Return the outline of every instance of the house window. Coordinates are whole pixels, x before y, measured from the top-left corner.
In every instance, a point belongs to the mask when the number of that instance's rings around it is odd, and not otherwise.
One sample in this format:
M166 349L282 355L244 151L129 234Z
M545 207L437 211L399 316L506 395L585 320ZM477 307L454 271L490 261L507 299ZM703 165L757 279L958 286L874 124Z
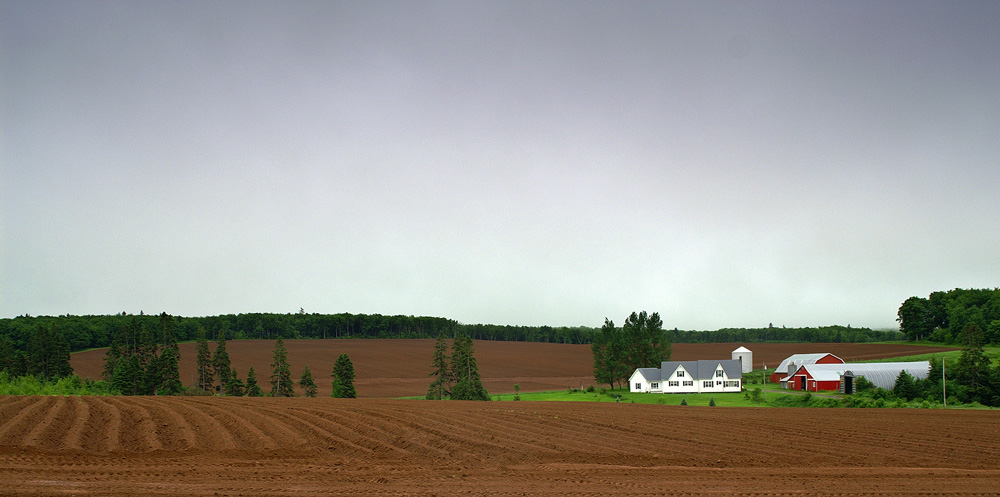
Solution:
M668 384L669 387L678 387L679 385L679 381L669 381Z
M635 389L637 390L641 390L642 388L642 384L637 382L635 385Z
M679 377L683 377L685 376L685 372L683 370L679 370L676 372L676 376Z
M650 389L659 389L658 384L657 382L654 382L650 383Z
M692 387L694 383L694 382L690 380L689 381L685 381L684 380L683 385L687 387Z
M705 388L709 388L713 387L713 381L709 380L705 381L703 381L703 387Z
M728 380L724 382L724 386L727 387L739 387L740 385L738 380Z
M715 376L720 378L723 377L724 373L725 372L721 369L719 369L718 371L717 369Z

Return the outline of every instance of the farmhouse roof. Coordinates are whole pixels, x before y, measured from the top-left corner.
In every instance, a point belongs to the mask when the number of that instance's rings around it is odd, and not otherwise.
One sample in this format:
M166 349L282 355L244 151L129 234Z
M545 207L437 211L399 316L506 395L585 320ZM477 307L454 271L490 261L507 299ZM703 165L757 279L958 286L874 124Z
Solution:
M660 370L657 368L638 368L633 374L633 378L637 372L641 376L645 382L656 382L661 381L660 376Z
M837 359L841 362L844 362L841 358L829 353L810 353L808 354L794 354L788 357L781 362L776 369L776 373L781 374L787 374L789 364L794 363L797 367L805 364L814 364L819 360L828 355Z
M726 359L724 360L707 360L685 361L666 361L661 363L660 371L664 380L670 377L679 366L682 366L688 373L692 375L694 381L713 378L717 367L721 365L727 376L732 379L743 377L740 365L739 360Z

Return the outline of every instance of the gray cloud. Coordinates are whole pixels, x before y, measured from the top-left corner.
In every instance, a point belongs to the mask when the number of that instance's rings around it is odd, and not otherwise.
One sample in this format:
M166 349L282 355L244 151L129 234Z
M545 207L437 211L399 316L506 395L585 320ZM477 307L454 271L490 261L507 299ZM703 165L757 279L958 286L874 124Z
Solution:
M955 287L994 287L1000 277L999 238L990 221L1000 205L1000 120L1000 10L994 3L879 3L860 5L677 3L435 3L163 4L3 2L0 141L3 251L0 255L0 315L118 312L122 310L200 315L226 312L297 311L441 315L469 322L599 326L604 316L619 320L633 309L659 310L670 328L844 323L892 327L897 305L907 297Z

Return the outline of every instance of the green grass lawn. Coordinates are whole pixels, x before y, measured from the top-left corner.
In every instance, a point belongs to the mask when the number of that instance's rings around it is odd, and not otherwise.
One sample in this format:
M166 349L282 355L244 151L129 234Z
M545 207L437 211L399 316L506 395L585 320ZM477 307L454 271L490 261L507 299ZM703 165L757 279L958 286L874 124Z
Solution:
M578 390L563 390L557 391L520 393L520 401L569 401L592 402L612 402L639 403L665 405L680 405L682 400L686 400L688 406L708 406L713 397L717 407L747 407L757 405L745 399L745 393L702 393L682 394L632 393L625 390L615 390L607 391L603 394L599 391L591 393ZM493 400L508 401L513 401L514 394L492 395ZM768 401L778 396L797 395L790 393L767 391ZM760 406L767 407L763 402Z

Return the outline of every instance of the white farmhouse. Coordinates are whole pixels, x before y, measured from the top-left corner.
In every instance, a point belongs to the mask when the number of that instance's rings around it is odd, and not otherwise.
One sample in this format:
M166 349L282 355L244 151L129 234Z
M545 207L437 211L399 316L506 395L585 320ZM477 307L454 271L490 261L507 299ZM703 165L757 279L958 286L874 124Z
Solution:
M738 392L742 391L742 372L739 360L699 360L695 361L663 361L660 368L637 368L629 380L630 392L675 393L707 393Z

